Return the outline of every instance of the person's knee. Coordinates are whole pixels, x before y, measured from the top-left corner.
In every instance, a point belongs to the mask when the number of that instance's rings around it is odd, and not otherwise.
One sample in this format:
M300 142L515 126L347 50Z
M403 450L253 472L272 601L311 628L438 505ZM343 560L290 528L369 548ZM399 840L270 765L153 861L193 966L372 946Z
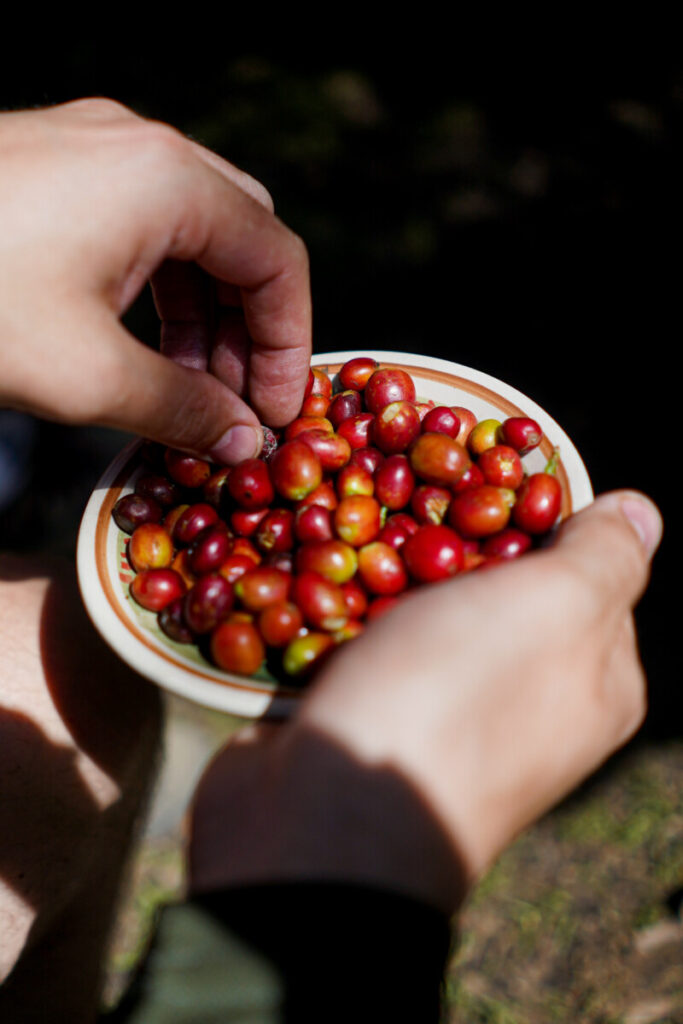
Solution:
M161 704L158 691L126 668L97 635L84 613L71 571L5 560L0 561L0 776L0 832L3 836L0 864L0 979L10 970L23 949L33 946L74 902L101 879L108 886L121 867L134 825L142 810L154 775L161 722Z

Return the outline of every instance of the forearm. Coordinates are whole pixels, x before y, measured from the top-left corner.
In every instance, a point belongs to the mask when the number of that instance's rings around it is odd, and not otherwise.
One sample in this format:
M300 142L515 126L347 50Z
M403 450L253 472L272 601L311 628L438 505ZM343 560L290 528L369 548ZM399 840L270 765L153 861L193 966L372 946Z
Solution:
M630 617L630 605L644 585L661 526L657 512L646 501L626 493L605 496L564 525L555 546L485 573L476 573L415 592L333 656L318 677L294 722L269 737L253 735L219 757L200 787L194 818L192 862L197 888L272 878L323 878L380 885L416 896L450 914L460 905L466 888L519 832L566 795L635 731L645 711L645 689ZM634 505L650 532L644 536L625 515ZM226 822L240 821L233 836Z
M459 853L437 816L414 784L389 764L365 763L329 735L296 726L274 727L265 749L257 739L253 744L247 735L230 750L229 760L219 760L205 777L195 810L190 858L190 881L195 892L205 892L229 886L276 881L315 880L357 884L409 895L450 915L464 899L466 886Z

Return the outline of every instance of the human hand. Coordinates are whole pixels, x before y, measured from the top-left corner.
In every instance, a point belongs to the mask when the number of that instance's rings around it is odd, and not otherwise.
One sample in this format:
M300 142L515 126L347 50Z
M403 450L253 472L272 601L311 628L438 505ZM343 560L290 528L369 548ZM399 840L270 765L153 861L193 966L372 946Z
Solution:
M508 564L416 591L336 654L318 677L295 720L286 726L253 729L212 763L198 791L194 809L191 854L192 882L197 891L235 882L282 878L327 877L399 888L452 912L467 886L521 830L561 799L635 732L645 712L645 681L637 653L631 611L646 584L650 559L659 541L661 523L654 505L632 491L607 494L563 525L553 546Z
M303 243L273 215L269 193L249 176L166 125L143 119L113 101L93 98L44 110L0 114L0 403L60 421L103 424L132 431L173 446L233 463L258 453L262 439L258 420L280 427L292 419L300 406L310 359L310 302L307 257ZM162 324L162 355L144 346L125 330L119 319L151 276Z

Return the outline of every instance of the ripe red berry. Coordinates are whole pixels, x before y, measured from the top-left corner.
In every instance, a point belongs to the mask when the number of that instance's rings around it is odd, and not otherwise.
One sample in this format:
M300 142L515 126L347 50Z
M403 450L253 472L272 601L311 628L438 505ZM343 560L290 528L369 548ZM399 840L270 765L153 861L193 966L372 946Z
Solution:
M481 552L485 555L508 560L518 557L530 549L532 545L532 537L527 533L513 527L508 527L499 533L488 537L481 545Z
M187 545L191 544L200 533L208 527L218 523L219 517L217 510L211 505L204 503L199 503L192 505L186 506L174 524L172 536L176 544Z
M245 608L252 612L259 612L269 605L289 598L292 581L291 575L277 568L265 566L256 566L241 576L234 584L234 590L235 594Z
M186 595L183 610L186 623L194 633L201 634L210 632L230 611L234 603L233 587L224 576L218 573L210 573L200 578Z
M320 485L323 475L322 467L319 459L312 449L301 439L285 442L273 455L269 464L270 474L273 485L278 494L289 500L298 501L304 498Z
M371 357L357 357L346 362L341 368L339 372L339 379L343 388L361 391L366 387L368 381L372 375L379 367L379 363Z
M443 525L428 524L422 527L402 545L401 554L412 577L420 583L434 582L454 575L463 568L464 558L462 541L452 529Z
M358 553L358 574L363 585L370 594L377 595L395 595L405 589L408 583L408 577L403 559L399 553L390 545L379 541L374 541L360 549Z
M171 568L154 568L141 572L135 576L130 585L130 593L137 603L149 611L159 612L173 601L185 594L185 585L180 575Z
M334 538L329 540L312 541L301 545L296 554L295 567L297 573L311 571L321 574L335 583L342 584L352 579L358 567L358 556L355 548L342 540Z
M410 501L415 485L415 476L412 470L407 456L400 454L388 456L375 472L374 481L375 496L382 505L391 511L397 511L406 507Z
M514 449L508 445L497 444L487 449L479 456L477 463L486 483L494 486L517 489L522 482L524 475L524 470L520 456Z
M278 648L288 645L303 627L304 623L301 611L292 601L280 601L268 606L259 615L257 624L260 633L267 646Z
M364 398L367 409L373 413L377 413L387 405L394 402L403 401L414 402L416 397L415 383L407 372L398 368L384 368L376 370L368 380L364 393Z
M349 618L345 598L340 586L321 574L305 570L295 577L292 588L292 600L300 610L306 623L314 629L321 629L328 633L341 628Z
M226 486L229 493L240 508L248 510L261 509L267 506L273 501L274 495L273 485L270 478L268 466L262 459L252 458L243 461L233 468L227 479Z
M395 401L381 408L376 414L372 430L372 439L377 446L385 455L389 455L406 451L420 432L420 419L414 404L408 401Z
M136 575L130 587L131 597L144 608L158 612L159 629L177 643L197 643L219 668L240 674L258 673L269 652L268 671L279 665L291 685L303 683L337 645L361 634L368 622L390 609L411 585L438 582L462 572L483 571L526 553L555 524L562 508L562 489L554 473L557 451L545 471L525 478L522 456L542 441L540 425L526 416L478 420L469 407L440 405L417 394L411 375L401 367L382 367L371 357L360 356L343 365L336 379L337 394L326 369L310 369L300 414L278 433L265 428L262 456L228 469L153 443L141 446L140 457L145 467L132 493L117 501L112 516L121 530L132 535L125 550Z
M367 412L356 415L342 421L337 428L337 433L346 439L349 443L352 449L367 448L370 442L372 426L374 421L374 413Z
M555 476L545 472L534 474L526 479L518 491L516 501L512 511L513 522L522 530L535 535L549 531L555 523L561 510L562 492L559 482Z
M169 474L172 480L184 487L191 488L198 488L204 485L211 475L213 467L206 461L176 450L168 448L165 453L165 463Z
M227 671L242 675L251 675L259 669L265 657L265 646L257 629L251 622L238 619L227 620L217 626L211 635L210 646L212 657L217 666Z
M521 455L526 454L540 444L543 436L542 430L537 422L527 417L511 417L502 422L501 429L501 434L505 443L513 448Z
M346 390L335 396L329 406L327 413L327 417L333 425L335 429L345 420L362 412L362 401L359 392L355 390Z
M334 513L334 524L337 535L353 547L358 548L368 543L376 538L381 528L381 508L375 497L359 495L345 498L341 501Z
M129 494L120 499L115 505L112 514L117 526L125 533L132 534L137 527L146 523L157 523L161 521L163 513L161 507L156 500L136 494Z
M510 509L508 496L503 489L489 485L483 485L455 496L449 510L449 524L464 537L478 538L497 533L506 527L510 518Z
M439 486L449 487L455 484L465 472L471 461L467 451L457 442L445 434L437 433L426 433L420 435L413 444L409 452L410 464L415 474L422 482Z
M446 434L454 439L458 439L461 424L458 416L449 408L445 406L437 406L427 412L422 420L421 428L423 432L437 432Z

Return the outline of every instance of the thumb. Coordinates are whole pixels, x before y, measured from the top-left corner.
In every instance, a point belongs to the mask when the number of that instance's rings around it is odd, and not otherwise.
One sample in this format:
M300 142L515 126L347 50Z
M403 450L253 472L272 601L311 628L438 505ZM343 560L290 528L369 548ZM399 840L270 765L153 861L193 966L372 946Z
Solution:
M76 422L92 422L129 431L170 446L232 464L258 455L262 444L262 429L257 416L242 399L211 374L181 365L142 345L116 320L97 316L96 329L97 344L89 346L89 368L83 368L89 386L71 397L71 418Z
M663 525L659 510L649 498L637 491L623 490L608 493L598 497L590 506L568 519L559 530L553 552L571 561L572 567L582 575L600 601L611 601L624 607L634 605L647 585L651 560L661 540Z

